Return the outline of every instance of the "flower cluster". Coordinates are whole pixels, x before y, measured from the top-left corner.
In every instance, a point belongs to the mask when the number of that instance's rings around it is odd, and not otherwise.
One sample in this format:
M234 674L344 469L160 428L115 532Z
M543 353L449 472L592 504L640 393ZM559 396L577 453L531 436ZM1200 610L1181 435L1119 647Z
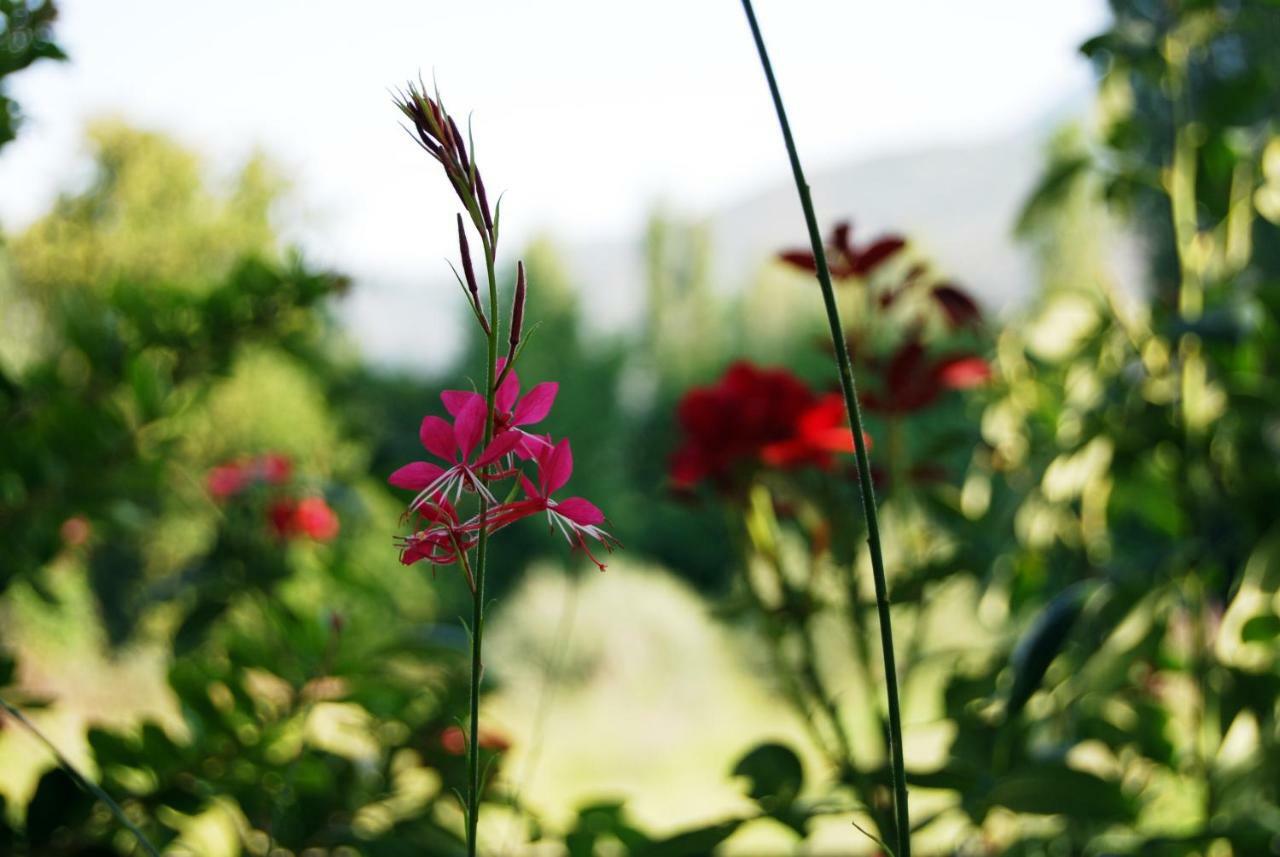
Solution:
M619 542L602 528L606 516L594 505L581 497L554 498L572 475L572 453L568 439L557 441L527 429L548 417L559 387L554 381L537 384L522 396L515 366L521 350L527 284L523 264L518 262L506 338L506 358L499 358L498 286L494 275L501 212L490 205L469 135L466 139L439 99L426 95L424 86L411 84L396 100L416 143L440 165L480 240L485 265L487 301L473 265L464 216L458 214L457 227L461 273L456 276L489 348L486 392L448 390L440 396L447 416L427 415L418 431L422 445L434 460L411 462L389 476L391 485L415 492L405 516L415 522L417 531L399 540L401 563L458 564L474 593L481 591L468 554L494 533L523 518L545 513L549 527L560 532L573 547L582 549L602 571L606 566L590 551L589 540L611 550ZM477 510L469 516L458 514L459 503L475 497ZM494 490L505 483L507 494Z
M421 522L420 530L401 540L401 561L406 564L423 561L439 565L465 563L465 553L474 546L481 531L491 534L523 518L545 513L549 526L561 533L571 545L582 550L602 571L606 566L589 550L588 539L597 542L610 551L618 542L602 528L606 517L595 505L580 497L554 498L573 473L572 451L568 438L555 442L547 435L534 434L523 428L541 422L551 411L559 386L556 382L540 382L521 397L519 375L501 359L497 367L503 378L494 396L494 435L488 444L482 446L487 400L476 392L451 390L441 393L441 402L453 421L432 414L423 418L419 435L424 449L439 461L416 461L399 468L387 480L394 486L416 492L406 514ZM486 500L489 505L465 520L458 515L455 505L469 493ZM512 481L523 497L502 502L495 500L494 485Z
M281 498L272 503L268 510L268 518L274 533L283 539L305 536L317 541L329 541L336 537L339 531L340 525L337 515L322 497L311 496L299 499L289 498Z
M226 500L256 485L262 484L278 486L288 482L292 474L292 461L286 456L274 452L251 458L241 458L215 466L207 473L206 482L209 493L217 500Z
M929 331L941 329L943 335L960 335L979 327L983 318L976 300L954 283L933 278L924 264L889 264L904 256L908 242L896 235L882 236L861 249L853 244L851 224L837 223L828 242L830 270L837 285L867 289L870 312L862 327L845 331L850 354L860 365L859 378L871 382L861 395L865 410L894 417L915 412L934 404L946 391L969 389L988 381L992 372L986 360L969 349L952 350L939 354L931 354ZM810 274L817 269L811 250L792 250L779 253L779 261ZM889 328L902 333L886 355L873 348L873 338Z
M206 477L206 486L211 496L219 502L226 502L260 487L267 488L275 495L266 506L265 515L267 526L274 535L282 539L305 537L318 541L329 541L336 537L340 528L338 516L322 496L296 496L286 490L293 477L292 461L286 456L278 453L269 453L251 458L240 458L220 464L210 469Z
M811 465L828 470L834 463L834 453L850 453L854 450L841 396L837 393L818 394L785 369L763 369L743 360L732 365L717 383L689 390L679 402L678 417L685 439L670 461L670 478L677 489L687 489L706 479L724 486L738 470L763 465L785 469Z

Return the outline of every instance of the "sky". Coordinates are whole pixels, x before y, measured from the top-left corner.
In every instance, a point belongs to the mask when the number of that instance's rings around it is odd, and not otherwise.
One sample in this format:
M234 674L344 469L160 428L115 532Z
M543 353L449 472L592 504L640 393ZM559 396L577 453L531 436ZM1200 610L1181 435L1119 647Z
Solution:
M370 280L438 279L453 248L453 196L426 156L405 137L387 91L412 76L434 77L452 113L472 116L478 154L491 194L504 189L504 239L516 244L544 231L578 243L633 234L657 200L690 212L708 211L787 176L785 155L740 4L731 0L649 0L637 4L596 0L364 0L358 3L324 0L61 0L57 35L72 61L42 64L17 77L12 87L29 118L18 140L0 153L0 223L12 231L47 209L55 195L83 183L88 169L82 129L92 118L109 115L170 133L205 154L213 170L231 168L257 146L267 151L295 183L284 226L312 260ZM1075 48L1107 21L1103 1L900 0L896 2L759 0L757 10L808 169L888 152L986 140L1026 128L1090 89L1091 73Z

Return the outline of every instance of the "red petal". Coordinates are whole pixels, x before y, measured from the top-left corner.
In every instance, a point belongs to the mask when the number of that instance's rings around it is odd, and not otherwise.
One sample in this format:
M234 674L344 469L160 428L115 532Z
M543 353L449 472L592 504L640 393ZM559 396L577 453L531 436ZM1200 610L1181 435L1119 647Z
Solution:
M446 420L435 416L428 416L423 419L420 429L420 439L424 447L434 455L447 461L454 461L457 451L457 445L453 428Z
M544 382L536 385L522 398L516 407L512 422L513 426L528 425L539 422L548 415L558 393L558 382Z
M471 454L484 435L487 414L486 409L486 402L478 396L466 403L456 417L453 430L457 445L464 461L468 460Z
M505 431L495 437L476 460L475 465L482 467L499 459L511 452L523 439L522 433L514 431Z
M543 489L542 496L547 497L553 494L567 482L572 473L573 465L572 454L569 440L565 438L548 453L539 460L539 474Z
M601 524L606 520L602 511L584 498L576 497L570 497L556 504L553 510L564 517L578 524L585 526L595 526Z
M387 481L393 486L414 491L421 491L432 483L444 473L443 469L433 464L425 462L413 462L402 467L391 474Z
M951 284L942 284L932 289L931 296L940 306L947 318L949 325L953 328L957 328L980 318L981 313L975 301L966 292Z
M855 259L853 267L855 273L864 276L871 272L905 247L906 243L903 238L896 236L885 236L874 242L860 253L854 254Z
M946 388L959 390L977 387L991 378L991 370L989 364L982 358L975 356L963 356L950 358L939 363L935 371L940 383Z
M515 406L519 395L520 383L516 372L514 368L506 377L498 388L495 395L495 406L498 413L509 414Z
M814 273L818 270L814 255L811 251L799 250L792 250L780 253L778 257L780 261L798 268Z
M473 398L479 398L483 403L483 397L479 394L472 391L447 390L442 392L440 397L443 404L449 414L455 417L459 414L464 406Z

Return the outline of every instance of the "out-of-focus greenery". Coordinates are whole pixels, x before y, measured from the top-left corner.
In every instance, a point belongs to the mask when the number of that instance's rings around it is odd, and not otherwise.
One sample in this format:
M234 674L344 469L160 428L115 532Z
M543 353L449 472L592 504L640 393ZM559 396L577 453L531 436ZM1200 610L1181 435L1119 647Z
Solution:
M1096 116L1059 134L1019 228L1041 261L1041 290L1016 322L965 336L992 361L994 380L909 417L872 417L900 649L917 850L924 855L1261 855L1280 842L1280 539L1274 516L1280 495L1280 161L1280 9L1265 1L1175 3L1114 0L1114 25L1085 46L1101 74ZM197 156L162 136L107 122L89 130L97 156L93 180L3 246L0 275L0 643L0 693L29 712L159 846L204 853L458 854L462 765L452 719L464 706L461 580L399 567L391 543L401 506L384 477L420 453L416 426L443 386L465 387L479 362L475 341L439 377L387 373L348 352L329 313L348 284L280 246L271 219L284 184L260 157L223 182L211 181ZM592 286L570 282L550 240L526 248L532 333L518 369L525 384L556 379L561 393L546 430L574 438L575 489L601 504L627 548L616 569L562 572L559 547L534 525L506 530L493 544L494 616L483 741L493 755L483 842L492 853L644 854L873 853L888 822L879 664L853 484L843 469L760 479L747 494L673 498L666 479L680 397L739 357L789 368L818 390L835 379L821 348L818 295L807 277L770 265L740 299L715 296L704 229L657 215L643 237L649 288L642 326L603 343L583 329ZM133 838L6 720L0 736L0 852L30 854L131 854ZM50 55L47 5L5 4L5 17L3 74ZM271 517L281 499L322 498L341 524L332 539L282 535ZM286 455L293 472L217 499L208 480L214 467ZM1147 282L1119 282L1107 261L1108 234L1123 228L1142 235ZM842 291L851 327L867 322L875 282ZM886 348L910 326L892 318L874 329ZM864 392L890 393L864 373Z
M52 39L52 25L57 13L55 4L50 0L0 0L0 64L0 148L14 139L21 117L18 105L8 96L4 78L42 59L62 60L66 58L60 47Z

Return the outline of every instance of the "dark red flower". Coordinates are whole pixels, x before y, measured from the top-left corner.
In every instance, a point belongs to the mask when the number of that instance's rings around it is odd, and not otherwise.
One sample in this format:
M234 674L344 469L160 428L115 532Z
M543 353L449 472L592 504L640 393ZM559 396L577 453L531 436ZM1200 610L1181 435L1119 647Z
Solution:
M881 389L868 391L863 397L863 403L868 410L891 414L904 414L920 410L932 404L946 390L970 389L986 381L991 375L989 365L983 358L970 354L958 354L936 359L930 357L921 341L914 337L909 339L894 353L881 377Z
M267 514L268 521L275 535L283 539L291 537L297 533L297 525L295 514L297 506L296 502L290 498L284 498L275 501L268 507Z
M670 477L678 488L687 488L704 479L724 481L740 462L757 460L763 447L793 438L797 421L815 402L814 394L798 379L785 370L762 369L744 361L732 364L723 377L714 384L689 390L678 404L677 417L686 438L670 461Z
M843 398L839 393L831 393L821 397L797 419L792 437L767 445L761 451L761 459L770 466L785 468L812 466L828 469L834 464L833 453L850 453L854 451L853 437L849 428ZM864 433L864 440L869 447L870 439Z
M951 283L944 283L934 287L931 291L931 296L942 310L947 319L949 326L954 329L976 322L981 319L981 313L977 304L969 294Z
M835 279L867 276L906 246L906 240L896 235L884 235L860 248L852 243L852 226L847 220L837 223L827 244L827 260L831 275ZM807 271L817 273L817 264L812 250L796 249L778 254L782 261Z

